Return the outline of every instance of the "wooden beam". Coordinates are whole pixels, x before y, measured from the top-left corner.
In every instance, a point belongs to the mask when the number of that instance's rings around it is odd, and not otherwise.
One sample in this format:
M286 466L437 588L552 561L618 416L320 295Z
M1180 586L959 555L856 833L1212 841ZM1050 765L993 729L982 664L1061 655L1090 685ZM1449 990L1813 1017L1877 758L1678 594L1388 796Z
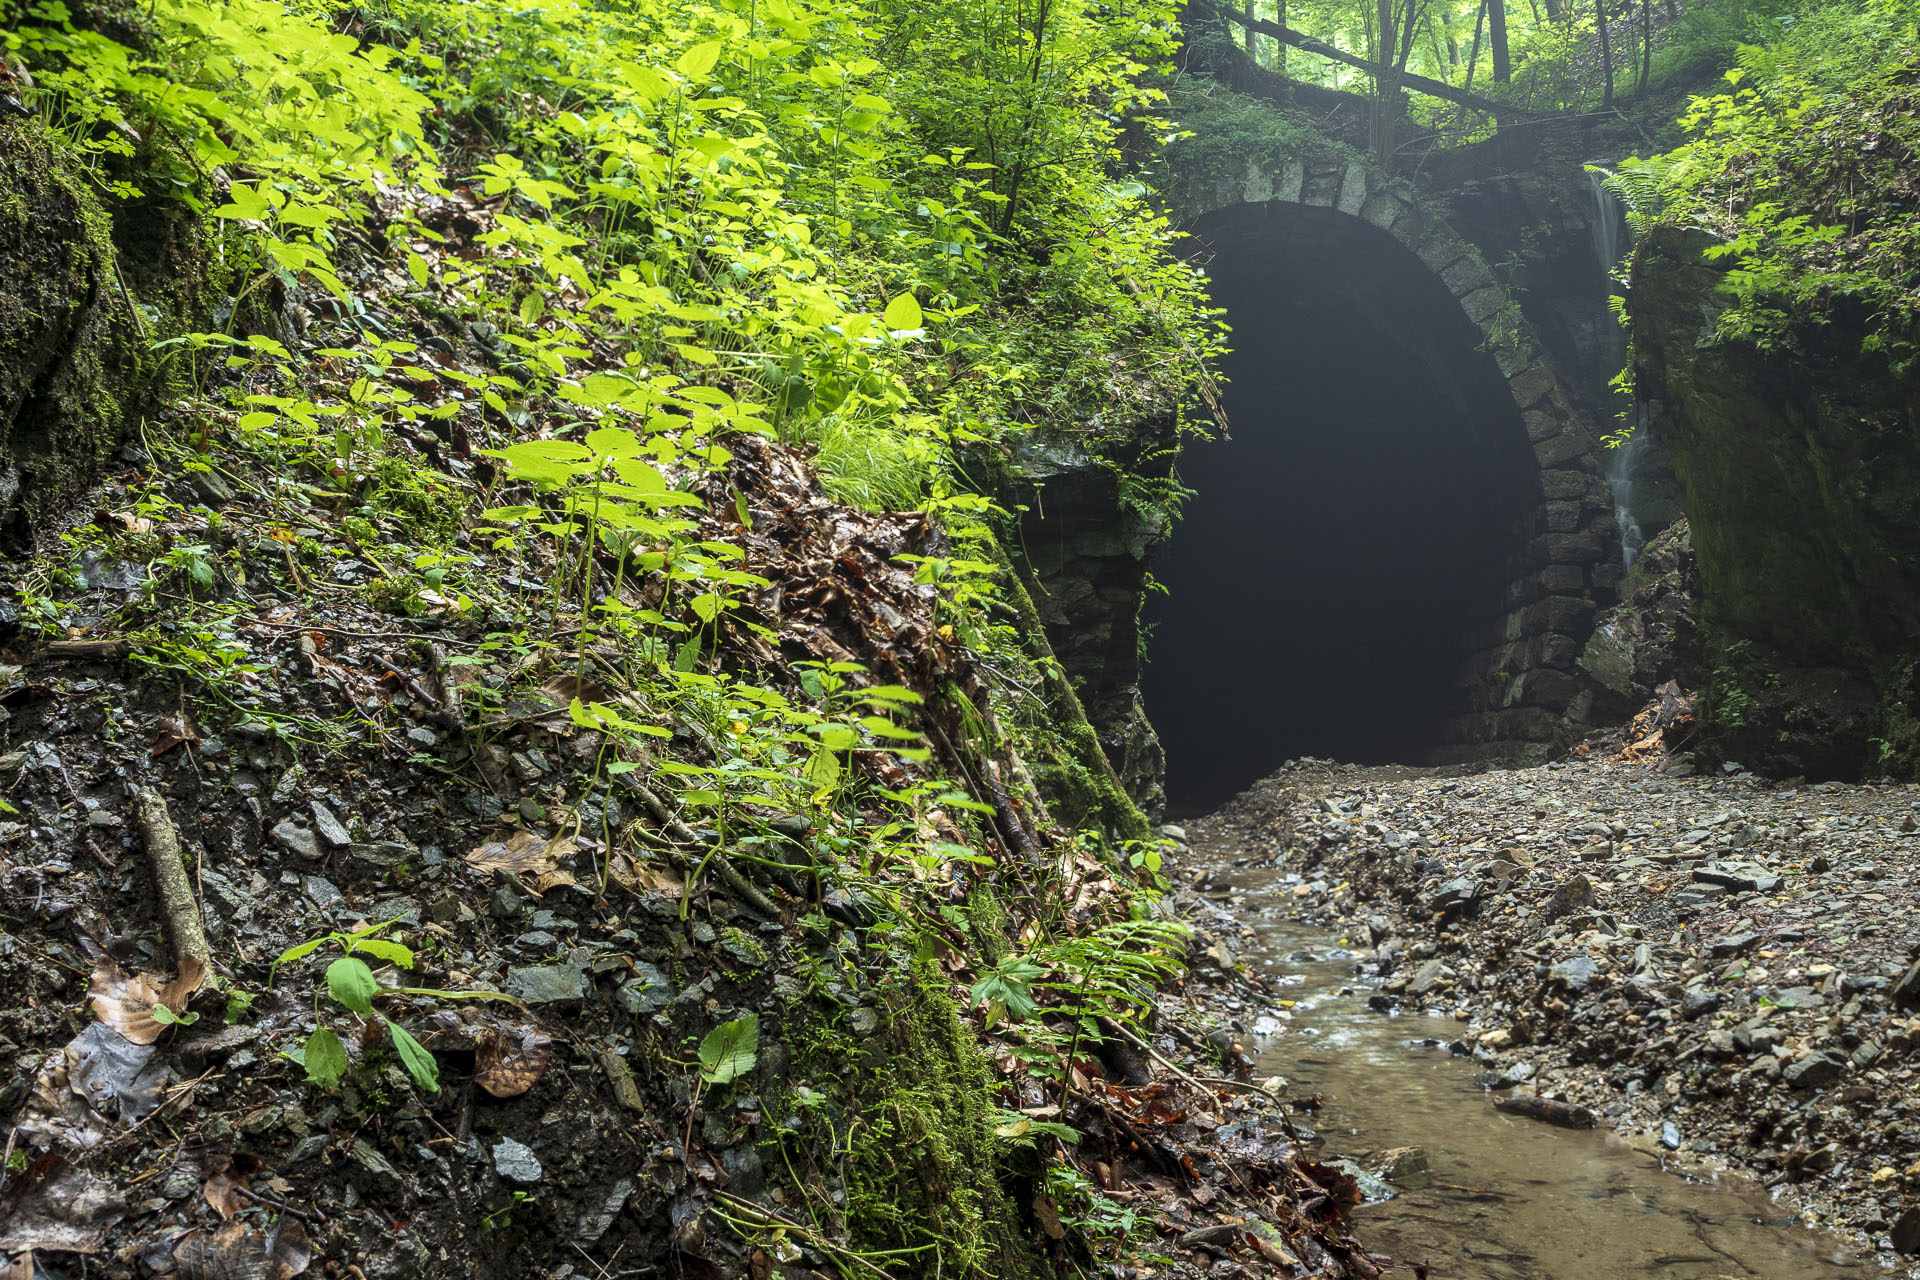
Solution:
M1510 103L1501 103L1414 73L1394 70L1342 50L1287 27L1227 9L1219 11L1221 17L1254 31L1271 36L1282 43L1368 72L1379 78L1386 78L1402 87L1495 115L1536 115Z

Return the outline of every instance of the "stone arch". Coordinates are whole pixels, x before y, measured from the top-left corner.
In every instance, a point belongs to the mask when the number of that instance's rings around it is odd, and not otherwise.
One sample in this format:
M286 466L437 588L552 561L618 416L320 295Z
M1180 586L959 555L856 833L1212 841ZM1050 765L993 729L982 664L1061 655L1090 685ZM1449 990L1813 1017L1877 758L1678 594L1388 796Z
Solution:
M1591 632L1599 602L1610 600L1620 577L1619 536L1611 494L1599 467L1596 434L1540 353L1541 347L1476 248L1431 210L1401 181L1352 156L1319 160L1248 161L1240 177L1189 186L1177 222L1191 231L1210 216L1271 205L1312 206L1358 220L1392 237L1441 282L1486 341L1486 349L1511 395L1537 469L1539 492L1513 558L1503 569L1508 581L1498 611L1481 627L1462 678L1466 711L1449 726L1445 743L1432 753L1436 761L1506 757L1536 758L1555 742L1570 709L1578 715L1583 686L1574 666Z

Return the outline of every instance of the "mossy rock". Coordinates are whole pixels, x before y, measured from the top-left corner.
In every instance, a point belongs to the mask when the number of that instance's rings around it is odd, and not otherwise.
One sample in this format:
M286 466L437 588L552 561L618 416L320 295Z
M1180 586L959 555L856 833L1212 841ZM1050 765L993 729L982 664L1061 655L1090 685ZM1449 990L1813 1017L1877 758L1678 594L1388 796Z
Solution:
M834 1134L803 1134L786 1158L804 1160L806 1151L836 1150L845 1156L835 1167L801 1175L804 1182L831 1198L854 1246L864 1251L917 1250L914 1274L941 1274L960 1280L1036 1280L1052 1274L1034 1237L1025 1228L1034 1169L1022 1168L1017 1154L996 1138L990 1067L937 973L928 968L875 995L878 1007L815 1009L796 1055L796 1077L828 1095L828 1105L807 1110L807 1125L832 1125Z
M0 226L0 525L15 546L66 506L91 479L103 457L131 430L131 408L142 384L138 323L117 273L109 217L82 177L65 164L37 121L0 122Z
M1715 329L1726 265L1705 262L1703 235L1661 229L1636 254L1631 311L1642 389L1655 404L1658 435L1668 446L1683 492L1700 573L1699 619L1714 676L1703 703L1706 750L1764 771L1847 778L1899 763L1911 754L1890 744L1910 730L1902 692L1920 644L1920 378L1867 347L1869 320L1838 307L1827 324L1801 326L1763 346L1723 339Z

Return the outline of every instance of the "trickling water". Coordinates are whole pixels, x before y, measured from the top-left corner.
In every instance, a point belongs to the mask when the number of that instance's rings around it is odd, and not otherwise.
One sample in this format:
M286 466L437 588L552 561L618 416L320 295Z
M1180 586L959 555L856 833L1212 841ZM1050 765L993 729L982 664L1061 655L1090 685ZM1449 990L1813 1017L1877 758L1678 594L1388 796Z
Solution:
M1623 572L1631 569L1645 542L1645 536L1634 514L1635 471L1649 444L1651 433L1646 405L1637 405L1634 429L1625 442L1604 452L1603 470L1614 500L1616 522L1620 531ZM1612 292L1621 253L1623 236L1629 233L1619 201L1605 185L1602 173L1587 170L1592 205L1591 234L1595 256ZM1625 335L1610 317L1604 342L1609 358L1617 362L1625 359Z
M1605 450L1603 469L1613 495L1616 519L1620 532L1623 571L1630 571L1645 544L1645 535L1634 514L1632 501L1636 470L1651 441L1650 415L1645 404L1636 405L1635 429L1623 443Z
M1624 217L1617 198L1605 187L1603 174L1588 169L1587 173L1593 204L1591 232L1595 253L1602 271L1611 278L1619 262L1621 233L1625 228Z

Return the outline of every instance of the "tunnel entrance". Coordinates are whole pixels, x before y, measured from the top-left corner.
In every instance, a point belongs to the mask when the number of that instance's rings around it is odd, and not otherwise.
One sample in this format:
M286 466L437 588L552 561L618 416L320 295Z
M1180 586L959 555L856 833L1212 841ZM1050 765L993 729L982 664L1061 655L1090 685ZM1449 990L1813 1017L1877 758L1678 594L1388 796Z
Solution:
M1167 594L1151 594L1144 613L1150 636L1144 690L1149 713L1167 750L1170 812L1196 814L1220 803L1290 758L1309 754L1362 763L1427 762L1468 741L1471 714L1498 702L1472 660L1494 647L1541 499L1539 472L1508 384L1448 288L1395 238L1360 220L1325 208L1275 203L1237 207L1203 219L1192 240L1233 330L1224 397L1232 438L1188 446L1179 463L1180 479L1197 493L1153 567Z

